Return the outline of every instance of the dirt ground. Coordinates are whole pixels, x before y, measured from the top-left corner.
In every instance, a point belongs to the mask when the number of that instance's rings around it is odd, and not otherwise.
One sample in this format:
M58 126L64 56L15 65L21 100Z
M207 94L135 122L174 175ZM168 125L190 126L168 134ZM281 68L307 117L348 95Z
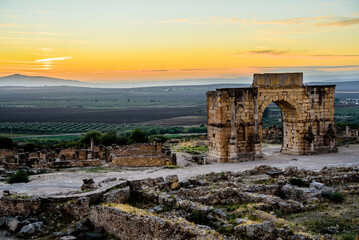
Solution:
M51 173L31 176L31 181L27 183L7 184L0 181L0 196L4 190L9 190L13 193L31 195L49 195L64 194L71 192L79 191L82 184L82 179L87 178L92 178L97 182L109 178L115 177L129 180L140 179L151 177L165 177L169 175L177 174L180 180L194 176L211 172L232 171L236 172L251 169L262 164L283 168L290 166L296 166L300 168L315 170L319 170L326 166L351 166L355 165L359 166L359 145L351 145L339 147L339 152L334 154L327 154L308 156L298 156L288 155L280 153L280 145L263 145L263 159L253 161L237 163L211 163L207 165L198 165L192 162L188 161L190 155L183 153L177 153L179 168L171 169L166 169L157 167L151 168L141 168L123 169L115 171L107 168L97 172L87 171L90 169L69 169Z

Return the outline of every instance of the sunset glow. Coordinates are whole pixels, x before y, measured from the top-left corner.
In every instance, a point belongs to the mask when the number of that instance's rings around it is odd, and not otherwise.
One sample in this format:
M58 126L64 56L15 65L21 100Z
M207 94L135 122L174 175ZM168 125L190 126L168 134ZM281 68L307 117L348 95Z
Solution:
M187 79L210 78L232 78L251 75L255 72L301 71L311 74L326 74L336 72L345 72L350 73L359 71L359 4L357 0L317 1L286 1L282 0L268 1L241 1L237 0L213 1L208 0L184 1L138 1L120 1L110 0L98 1L72 0L53 1L31 0L0 0L0 76L15 74L35 75L97 82Z

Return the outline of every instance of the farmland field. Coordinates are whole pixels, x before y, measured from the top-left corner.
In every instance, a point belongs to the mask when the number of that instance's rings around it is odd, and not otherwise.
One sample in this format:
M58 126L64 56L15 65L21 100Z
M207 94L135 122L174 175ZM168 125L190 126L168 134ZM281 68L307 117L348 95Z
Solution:
M112 131L123 132L139 127L148 129L158 127L183 126L183 127L204 125L207 121L206 102L206 92L224 87L243 87L239 84L224 84L220 85L188 86L139 88L125 89L110 89L75 87L62 86L58 87L0 87L0 133L34 135L83 133L93 130L104 132ZM342 106L336 105L335 117L337 122L359 124L359 108L355 106ZM279 121L281 110L274 105L270 109L268 116L262 119L263 127L273 125L281 125ZM341 92L335 95L338 99L359 98L359 93ZM162 133L174 133L164 129Z

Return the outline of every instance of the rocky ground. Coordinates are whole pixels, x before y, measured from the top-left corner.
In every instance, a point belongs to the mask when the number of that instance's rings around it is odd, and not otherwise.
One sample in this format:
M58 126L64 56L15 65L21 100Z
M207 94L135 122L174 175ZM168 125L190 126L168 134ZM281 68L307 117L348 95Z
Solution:
M278 145L267 145L263 152L265 156L263 160L230 164L212 163L208 165L198 165L190 160L190 155L183 153L179 154L179 168L114 169L107 166L97 168L75 169L31 176L31 182L12 185L1 183L0 190L10 190L10 195L0 197L0 239L26 239L30 238L53 239L189 239L359 239L359 145L341 146L338 154L330 154L311 156L293 156L280 154Z
M99 183L88 179L83 184L81 193L44 197L33 197L14 195L0 197L0 227L3 231L2 236L24 238L59 239L63 240L70 239L204 239L279 239L287 240L304 239L358 239L359 233L359 166L341 167L325 167L318 171L297 168L293 166L282 169L261 164L253 169L240 172L225 172L204 174L179 181L177 175L128 181L111 178Z

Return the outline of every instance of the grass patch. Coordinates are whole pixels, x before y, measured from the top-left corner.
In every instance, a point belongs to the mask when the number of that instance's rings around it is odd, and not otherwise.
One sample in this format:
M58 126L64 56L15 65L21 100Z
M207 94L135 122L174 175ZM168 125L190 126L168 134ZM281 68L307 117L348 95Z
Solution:
M304 182L301 178L294 178L296 177L289 179L289 183L292 185L294 185L300 187L309 187L309 183Z
M181 147L177 148L178 151L182 151L190 154L197 155L203 155L208 152L208 146L197 146L189 147L191 146L187 146L185 147Z
M324 218L309 220L305 221L304 224L307 228L310 231L315 233L324 234L330 234L343 233L350 232L354 230L355 226L358 226L357 219L339 218L331 216L326 216L328 217Z
M166 165L162 168L167 169L174 169L179 168L179 166L170 164L171 165Z

